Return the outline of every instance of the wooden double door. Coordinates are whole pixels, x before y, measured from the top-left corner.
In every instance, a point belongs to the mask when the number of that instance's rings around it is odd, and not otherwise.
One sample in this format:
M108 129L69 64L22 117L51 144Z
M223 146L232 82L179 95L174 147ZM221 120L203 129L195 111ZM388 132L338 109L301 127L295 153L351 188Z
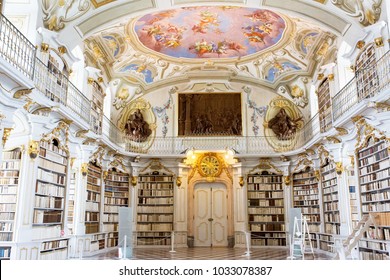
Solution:
M228 246L228 239L227 241L228 231L227 196L227 190L225 185L221 183L200 183L195 185L194 194L194 246L211 247L224 247Z

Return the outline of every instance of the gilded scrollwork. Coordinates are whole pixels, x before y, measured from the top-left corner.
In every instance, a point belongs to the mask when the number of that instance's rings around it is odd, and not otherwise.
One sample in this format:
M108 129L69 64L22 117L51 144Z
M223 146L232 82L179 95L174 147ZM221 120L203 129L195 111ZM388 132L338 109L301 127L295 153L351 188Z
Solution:
M379 20L381 14L381 10L382 0L331 0L331 3L340 9L344 11L347 15L358 19L361 24L365 26L371 25L375 23Z
M69 155L69 150L68 146L69 140L69 131L70 125L72 121L67 120L63 119L65 120L60 120L57 125L51 132L47 133L42 136L41 141L48 142L52 141L53 139L57 139L59 148L63 150Z

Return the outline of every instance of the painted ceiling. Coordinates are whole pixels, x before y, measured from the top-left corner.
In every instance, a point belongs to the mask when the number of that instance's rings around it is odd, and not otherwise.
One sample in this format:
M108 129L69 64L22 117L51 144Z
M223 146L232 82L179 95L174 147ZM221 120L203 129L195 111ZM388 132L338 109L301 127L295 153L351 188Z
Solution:
M227 6L198 6L196 7L185 7L144 15L135 22L134 29L139 40L144 46L153 51L177 58L229 58L245 56L269 49L280 41L286 28L286 23L282 17L276 13L269 10Z

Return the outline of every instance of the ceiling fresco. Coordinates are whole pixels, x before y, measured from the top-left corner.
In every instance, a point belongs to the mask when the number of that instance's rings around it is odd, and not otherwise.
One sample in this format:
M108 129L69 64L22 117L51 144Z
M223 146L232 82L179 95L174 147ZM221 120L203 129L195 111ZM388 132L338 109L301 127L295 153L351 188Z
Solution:
M232 58L245 56L269 49L280 41L286 28L286 22L280 15L269 10L227 6L199 6L195 7L185 7L144 15L135 22L134 29L139 41L146 47L156 52L177 58Z

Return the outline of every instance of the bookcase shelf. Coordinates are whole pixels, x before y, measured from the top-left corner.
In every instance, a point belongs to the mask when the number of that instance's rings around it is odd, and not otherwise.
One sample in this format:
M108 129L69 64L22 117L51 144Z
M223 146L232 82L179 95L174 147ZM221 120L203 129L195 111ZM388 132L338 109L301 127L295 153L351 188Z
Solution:
M101 207L102 175L102 168L94 162L88 162L87 187L87 195L85 213L85 220L86 234L93 233L98 233L100 230L100 215Z
M64 213L66 188L68 157L67 152L60 147L60 143L55 139L47 141L40 141L39 155L37 159L38 163L37 180L36 179L33 222L33 226L57 226L61 227L64 223Z
M107 247L114 247L118 245L118 219L119 207L128 207L129 203L129 174L118 171L114 168L109 170L105 179L105 193L104 200L103 223L103 231L108 233L107 238Z
M62 260L67 259L68 255L68 246L69 240L64 238L65 239L58 239L45 241L41 243L40 252L40 259L43 260Z
M324 218L324 232L327 234L331 234L340 235L340 222L339 201L338 186L337 175L335 169L335 163L332 161L327 161L325 165L321 167L321 173L322 181L321 179L322 187L322 195Z
M103 105L104 99L104 93L102 88L97 81L93 81L91 85L92 85L92 90L91 111L91 127L94 133L101 134L102 130Z
M331 100L329 84L329 79L327 78L323 80L319 86L318 91L318 104L319 112L320 128L321 132L325 132L329 130L330 129L332 125L331 106Z
M301 209L302 213L308 220L308 225L310 233L316 233L320 232L320 226L321 222L319 192L318 181L312 169L308 168L298 173L293 173L292 187L293 189L293 207Z
M145 174L139 175L137 212L137 245L171 245L171 232L173 231L174 213L174 189L173 175L155 171Z
M282 184L282 175L276 174L267 171L263 171L255 174L249 174L247 178L248 215L248 226L251 233L251 244L254 246L286 246L285 219L284 194Z
M361 259L390 259L389 253L390 233L390 168L389 145L383 140L376 140L372 137L368 138L365 146L357 150L358 168L358 172L360 191L361 210L362 214L366 214L375 212L379 228L371 227L365 235L365 238L359 242L359 250Z
M14 225L17 208L17 198L19 190L19 179L21 163L21 148L17 148L7 151L3 151L2 155L2 159L0 167L0 242L10 242L14 240L14 232L15 228ZM0 260L5 260L10 259L11 253L11 246L0 246Z

